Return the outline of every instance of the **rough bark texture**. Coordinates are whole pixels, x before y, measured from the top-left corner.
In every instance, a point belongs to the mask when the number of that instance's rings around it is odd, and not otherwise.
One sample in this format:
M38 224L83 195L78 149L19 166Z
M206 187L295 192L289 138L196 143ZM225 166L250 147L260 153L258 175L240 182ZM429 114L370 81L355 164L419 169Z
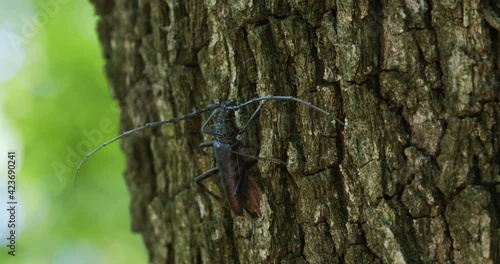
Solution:
M262 192L261 217L255 221L255 236L251 243L252 221L250 217L235 217L225 202L216 200L198 188L192 178L214 166L213 158L197 146L206 139L199 130L206 115L172 125L151 129L124 139L122 143L127 159L126 177L132 197L133 230L142 234L152 263L254 263L269 262L302 263L499 263L500 128L499 124L500 32L495 29L500 7L495 1L352 1L262 1L93 0L99 17L98 30L107 62L106 71L115 97L121 105L122 130L187 113L213 102L236 98L241 102L262 95L292 95L311 102L345 121L345 128L332 122L333 118L293 102L269 102L242 138L244 145L257 150L260 156L278 158L287 162L286 167L262 161L248 172L255 177ZM238 125L245 123L255 106L241 110L237 117ZM206 184L214 193L223 194L216 178Z

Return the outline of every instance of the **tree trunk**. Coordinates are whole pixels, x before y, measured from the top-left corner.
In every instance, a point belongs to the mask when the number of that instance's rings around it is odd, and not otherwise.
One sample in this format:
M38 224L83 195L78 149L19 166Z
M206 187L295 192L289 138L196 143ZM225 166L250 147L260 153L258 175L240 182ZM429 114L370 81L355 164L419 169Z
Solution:
M255 178L261 192L260 217L256 219L252 242L252 217L235 217L225 200L217 200L196 185L193 178L215 166L213 155L197 146L210 138L201 134L201 127L208 114L176 123L150 129L124 138L122 144L127 160L126 178L132 197L133 230L142 234L152 263L263 263L271 262L304 263L499 263L500 128L499 123L500 33L495 27L500 8L485 1L259 1L93 0L99 17L98 30L107 62L106 71L114 96L120 103L123 132L149 122L175 117L230 98L243 102L255 97L269 95L290 95L309 101L333 114L328 116L305 106L286 101L269 101L242 137L243 145L261 157L272 157L286 161L286 165L260 161L247 172ZM239 110L237 121L240 127L249 118L256 105ZM216 177L206 181L208 189L222 197L223 192ZM342 127L332 115L346 122Z

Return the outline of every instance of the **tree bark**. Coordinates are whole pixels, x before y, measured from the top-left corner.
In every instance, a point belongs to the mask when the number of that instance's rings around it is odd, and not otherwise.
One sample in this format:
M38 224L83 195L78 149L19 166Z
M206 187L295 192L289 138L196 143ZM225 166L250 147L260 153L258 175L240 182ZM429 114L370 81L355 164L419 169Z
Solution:
M197 146L209 138L201 134L201 126L208 114L176 123L150 129L124 138L121 143L127 159L126 179L131 193L132 230L142 234L152 263L263 263L271 262L304 263L499 263L500 129L499 125L500 33L495 26L500 7L492 1L262 1L92 0L99 16L98 30L106 63L106 71L113 94L120 104L123 131L151 122L178 116L233 97L241 102L263 95L292 95L310 102L333 114L326 116L308 107L291 102L275 101L266 103L259 117L241 137L244 146L257 151L258 156L286 160L286 166L260 161L247 172L257 180L262 198L252 242L252 220L248 215L236 218L224 200L218 201L196 186L194 177L215 166L213 156ZM237 121L241 127L255 109L256 105L239 110ZM219 195L223 194L216 177L207 181L208 188ZM344 120L345 126L340 125L332 116Z

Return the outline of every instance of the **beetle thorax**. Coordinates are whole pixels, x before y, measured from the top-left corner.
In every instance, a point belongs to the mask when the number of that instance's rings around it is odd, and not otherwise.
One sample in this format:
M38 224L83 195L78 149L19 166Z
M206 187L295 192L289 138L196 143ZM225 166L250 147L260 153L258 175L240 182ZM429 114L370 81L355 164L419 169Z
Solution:
M236 141L236 137L238 134L239 130L234 122L234 111L222 108L219 113L219 114L215 128L215 132L217 139L221 142L226 144L230 144Z

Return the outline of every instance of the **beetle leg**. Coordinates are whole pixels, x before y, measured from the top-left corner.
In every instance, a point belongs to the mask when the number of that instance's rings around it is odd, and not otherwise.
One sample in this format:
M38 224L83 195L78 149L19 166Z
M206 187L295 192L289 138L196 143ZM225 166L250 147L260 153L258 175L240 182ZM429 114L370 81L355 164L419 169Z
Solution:
M200 175L195 178L195 182L203 189L213 197L218 200L221 198L209 190L206 186L200 182L218 173L219 171L220 170L216 167L215 167Z
M199 145L201 148L212 147L213 147L214 142L212 141L206 141L208 142L204 142Z
M240 159L237 155L236 158L238 166L238 182L236 184L235 189L233 193L233 194L236 198L238 194L238 190L242 179L246 176L244 172L242 172L244 167L240 166ZM232 149L231 151L233 151Z
M243 133L246 128L248 125L256 116L260 111L262 107L264 102L262 102L254 112L252 115L243 127L239 130L238 134L239 134Z
M210 115L203 125L202 128L202 133L204 134L211 135L215 135L215 129L213 128L207 128L209 122L214 116L218 110L219 109L215 109Z
M285 165L287 164L283 161L279 159L274 158L270 158L260 157L248 155L238 151L232 150L230 151L232 152L240 156L241 156L252 159L257 160L267 161L279 164Z

